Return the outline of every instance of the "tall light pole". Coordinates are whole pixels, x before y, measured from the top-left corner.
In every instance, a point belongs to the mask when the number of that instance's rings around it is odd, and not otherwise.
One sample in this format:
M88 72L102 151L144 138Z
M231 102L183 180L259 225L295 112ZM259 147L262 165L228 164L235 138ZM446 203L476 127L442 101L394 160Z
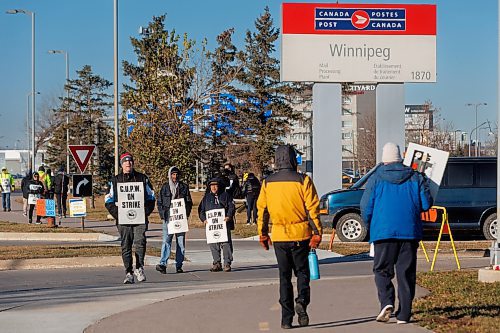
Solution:
M26 128L27 138L27 145L28 155L30 155L30 130L29 121L30 105L29 101L30 97L32 94L32 92L31 92L27 94L27 105L26 122L27 130ZM30 163L29 161L27 167L29 170ZM28 157L28 162L31 158L32 157ZM40 92L36 92L36 94L40 94Z
M477 124L477 115L478 107L482 105L486 106L487 104L488 103L481 102L479 103L474 103L476 104L471 103L467 103L466 106L475 106L475 124L476 128L478 127ZM476 158L478 155L478 146L477 148L478 142L478 133L476 130L476 137L475 154Z
M119 170L119 152L118 148L119 144L119 127L118 110L119 106L118 101L118 0L114 0L114 150L115 158L114 162L115 174L118 174Z
M477 132L479 128L486 124L490 125L489 124L489 121L485 121L471 130L469 138L469 152L468 154L470 158L471 154L470 146L472 142L472 137L475 130L476 132L476 138L475 147L476 157L478 156L477 153L477 147L478 143L477 139L478 137Z
M31 11L20 9L10 10L6 11L7 14L22 14L31 15L32 27L32 87L31 91L32 95L32 152L32 170L35 171L35 120L36 100L35 95L36 97L35 80L35 13Z
M70 172L69 168L69 154L68 150L69 142L69 86L68 88L69 80L69 55L67 51L61 50L49 50L48 53L51 54L64 54L65 56L66 74L66 79L65 90L67 91L66 108L66 150L65 148L66 154L66 172L68 173Z

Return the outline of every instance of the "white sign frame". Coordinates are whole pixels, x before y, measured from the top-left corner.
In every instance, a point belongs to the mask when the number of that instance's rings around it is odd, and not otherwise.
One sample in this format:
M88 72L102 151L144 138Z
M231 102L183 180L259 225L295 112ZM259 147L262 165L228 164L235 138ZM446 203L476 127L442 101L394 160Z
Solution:
M117 183L117 190L118 222L119 225L128 225L145 224L146 217L145 214L145 203L144 196L145 190L143 182L127 182L125 183Z
M167 226L168 234L173 234L184 233L189 231L188 219L187 217L186 206L184 198L178 199L172 199L170 204L169 213L169 218L167 222Z
M227 231L228 233L227 225L225 219L225 211L222 207L221 209L213 209L206 212L206 218L207 222L206 227L206 234L207 244L228 242L228 238Z
M408 149L407 149L403 163L404 165L412 167L412 169L425 174L430 180L430 191L431 195L435 200L446 167L449 155L449 152L444 151L428 147L414 143L409 143Z

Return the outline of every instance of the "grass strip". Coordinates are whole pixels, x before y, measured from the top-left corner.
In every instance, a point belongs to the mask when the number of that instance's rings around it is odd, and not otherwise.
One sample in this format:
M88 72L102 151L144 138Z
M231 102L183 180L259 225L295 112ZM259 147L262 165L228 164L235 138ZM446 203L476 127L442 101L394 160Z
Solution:
M41 224L39 225L35 224L17 223L13 223L4 221L0 221L0 232L5 232L34 233L92 233L98 231L91 230L85 229L87 230L81 230L80 228L56 227L58 228L49 227L45 224Z
M478 281L478 271L463 271L437 272L425 272L418 273L417 283L431 292L428 296L418 299L414 302L414 319L422 326L435 332L475 332L479 333L500 332L500 282L492 283L483 283Z

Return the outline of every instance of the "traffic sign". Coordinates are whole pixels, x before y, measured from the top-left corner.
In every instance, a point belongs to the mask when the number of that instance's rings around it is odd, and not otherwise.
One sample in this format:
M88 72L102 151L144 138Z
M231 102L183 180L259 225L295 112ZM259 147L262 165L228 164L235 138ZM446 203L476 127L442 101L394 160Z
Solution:
M93 188L92 179L92 175L85 174L79 175L74 175L72 176L73 184L73 196L76 197L88 197L92 196L92 186Z
M69 145L68 147L73 157L81 172L83 173L87 166L91 156L95 148L95 145Z

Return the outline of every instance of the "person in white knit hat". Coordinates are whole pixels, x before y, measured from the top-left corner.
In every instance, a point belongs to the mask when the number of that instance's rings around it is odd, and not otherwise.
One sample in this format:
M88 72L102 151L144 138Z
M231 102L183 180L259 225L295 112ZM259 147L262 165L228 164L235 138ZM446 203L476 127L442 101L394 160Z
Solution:
M374 260L373 269L381 309L375 320L381 322L388 322L394 310L395 300L395 290L392 281L396 271L398 286L398 298L399 304L396 313L397 324L404 324L410 321L416 282L416 255L419 242L422 238L422 223L420 217L421 212L428 210L432 205L433 201L429 190L428 180L425 176L402 164L399 146L390 142L384 145L382 155L382 164L368 180L361 202L362 217L369 230L370 242L374 244Z

